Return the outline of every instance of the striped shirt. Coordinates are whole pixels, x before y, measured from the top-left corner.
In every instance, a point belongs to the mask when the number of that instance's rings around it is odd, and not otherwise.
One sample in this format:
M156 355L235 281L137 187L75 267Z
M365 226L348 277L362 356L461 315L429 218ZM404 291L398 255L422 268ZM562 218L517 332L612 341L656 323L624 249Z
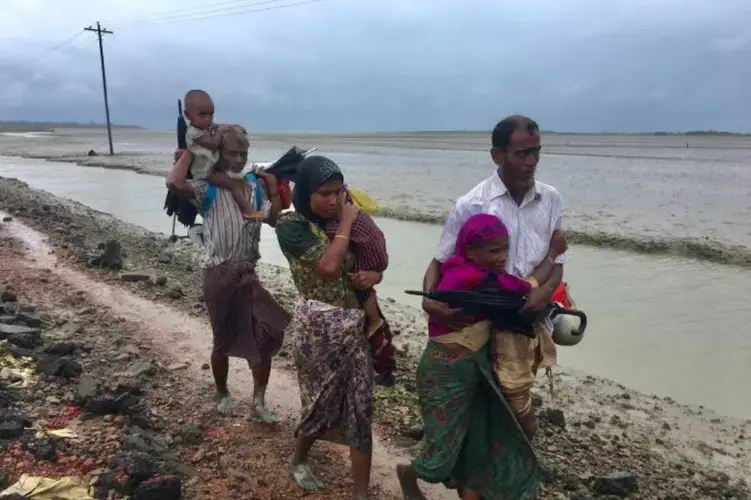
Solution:
M204 220L203 225L204 255L202 261L202 267L211 268L226 262L239 262L244 261L255 265L260 258L259 245L262 221L244 221L241 211L229 190L217 188L215 197L209 209L207 214L203 214ZM208 185L204 182L194 182L195 197L194 202L201 212ZM248 192L251 206L255 206L255 186L248 182L250 188ZM268 215L270 204L264 193L261 210Z
M505 272L524 279L530 277L535 268L546 258L553 231L562 228L564 209L563 201L558 191L552 186L536 181L534 188L527 193L520 205L515 202L497 173L494 173L456 201L446 221L435 256L436 261L443 262L453 255L457 236L464 223L472 216L479 213L487 213L499 217L507 227L509 234L509 251ZM564 264L565 254L558 257L557 263Z

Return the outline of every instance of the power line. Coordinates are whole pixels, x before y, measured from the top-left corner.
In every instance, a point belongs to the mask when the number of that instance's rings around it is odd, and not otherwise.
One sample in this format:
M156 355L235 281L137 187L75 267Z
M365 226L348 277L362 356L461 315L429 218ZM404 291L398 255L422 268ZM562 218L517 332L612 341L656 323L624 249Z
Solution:
M262 8L253 8L249 9L242 7L241 10L234 10L230 12L223 12L219 14L202 15L198 17L191 17L198 14L188 14L180 16L171 16L130 24L127 26L146 26L158 24L168 24L218 18L241 14L254 13L304 5L321 2L325 0L306 0L280 5L274 5ZM226 9L217 9L213 12L220 12ZM120 27L126 27L126 25L120 25Z
M114 155L109 107L108 102L107 87L105 65L102 37L103 34L113 34L112 31L102 28L98 21L95 29L91 26L83 29L86 31L96 32L99 46L103 91L107 126L109 147L110 155Z
M85 32L82 30L60 42L53 46L48 48L43 51L35 58L31 61L31 64L37 65L46 59L49 55L53 54L60 49L73 42L81 35Z
M49 49L48 49L47 53L50 53L61 48L75 40L78 37L84 33L83 29L72 36L66 39L54 46Z
M160 11L128 18L111 20L105 21L114 26L147 20L152 20L156 17L169 16L179 13L185 13L202 14L213 11L217 7L233 4L248 4L246 5L238 5L235 7L244 7L272 3L280 0L267 0L259 2L255 1L248 3L248 0L226 0L221 2L170 10L166 11Z
M50 73L60 67L61 64L68 61L71 54L70 53L68 58L59 58L57 61L45 59L48 56L56 54L53 52L51 53L47 53L38 60L33 62L33 66L38 67L42 67L41 71L33 73L31 77L31 81L37 81ZM79 39L65 47L64 54L70 49L74 48L78 49L83 48L83 44L87 41L93 41L88 39L85 38ZM95 44L97 39L92 39ZM79 33L83 33L83 30Z

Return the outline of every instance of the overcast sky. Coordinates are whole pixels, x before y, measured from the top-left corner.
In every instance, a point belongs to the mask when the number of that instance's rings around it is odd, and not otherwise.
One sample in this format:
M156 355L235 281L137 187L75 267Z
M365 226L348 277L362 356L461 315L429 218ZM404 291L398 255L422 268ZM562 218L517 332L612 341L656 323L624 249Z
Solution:
M98 19L115 33L104 38L112 121L156 127L173 126L177 100L188 88L204 88L214 96L218 121L240 122L255 130L346 131L462 129L488 129L503 115L519 112L536 118L544 129L563 131L636 131L710 129L751 131L751 0L323 0L291 7L257 11L302 0L135 0L106 2L101 0L0 0L0 119L104 121L104 115L96 35L86 32L52 50Z

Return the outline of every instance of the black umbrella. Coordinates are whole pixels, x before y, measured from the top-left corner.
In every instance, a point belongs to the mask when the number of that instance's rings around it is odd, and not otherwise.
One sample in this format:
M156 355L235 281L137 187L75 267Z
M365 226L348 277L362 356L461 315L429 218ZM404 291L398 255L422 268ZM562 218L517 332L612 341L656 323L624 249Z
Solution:
M184 150L187 149L186 135L187 129L187 124L183 113L181 100L178 100L178 107L177 130L177 135L178 149Z
M169 190L164 201L164 208L168 216L173 217L173 225L172 236L175 237L175 221L178 221L187 227L193 226L198 213L194 205L187 199ZM181 100L178 100L178 113L176 130L178 149L182 150L187 149L186 138L187 124L183 115ZM188 172L188 179L193 177Z
M520 312L526 301L525 296L520 293L490 288L486 289L464 290L405 291L407 294L423 296L428 298L460 307L468 313L484 317L490 320L495 327L534 338L535 334L533 324L535 317L540 314L546 314L553 318L559 315L571 315L579 317L581 321L581 325L578 331L572 332L575 336L583 334L587 323L586 315L581 311L565 309L555 304L550 304L542 310L537 312L531 317Z
M278 179L288 180L294 183L296 181L299 164L304 160L306 156L316 149L303 150L295 145L281 157L263 170L268 173L272 174Z

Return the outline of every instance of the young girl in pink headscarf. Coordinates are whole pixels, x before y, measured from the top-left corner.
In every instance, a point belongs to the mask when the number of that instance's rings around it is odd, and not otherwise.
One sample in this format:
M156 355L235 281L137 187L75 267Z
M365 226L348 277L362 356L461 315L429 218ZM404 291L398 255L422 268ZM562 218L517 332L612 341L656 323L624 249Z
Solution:
M503 380L498 384L490 357L496 358L496 341L490 342L491 322L479 316L470 326L453 331L430 316L428 324L429 339L417 369L417 388L424 425L424 445L421 453L411 464L397 466L397 472L405 498L423 498L417 483L418 479L459 489L462 499L497 498L534 499L541 477L541 470L528 439L516 423L519 416L508 402ZM505 268L509 243L507 228L501 220L490 214L478 214L468 219L458 234L454 255L442 265L438 290L467 290L496 286L500 289L527 294L541 281L548 280L556 256L566 250L561 232L555 234L551 243L551 260L541 264L530 279L524 280L506 273Z
M526 294L549 279L557 257L567 249L562 231L555 231L551 239L548 255L527 280L506 273L505 268L509 244L507 227L498 217L488 214L479 214L471 217L466 221L458 235L453 256L443 263L441 268L442 278L436 290L468 290L496 285L499 289ZM517 367L518 354L514 335L509 336L506 332L495 332L491 344L494 370L504 395L528 437L532 438L536 429L536 423L531 406L532 375ZM461 330L453 331L429 317L429 335L432 342L457 345L475 352L487 342L491 335L490 321L478 317L476 322Z
M499 218L490 214L478 214L469 218L464 224L458 234L453 256L443 263L441 269L441 278L436 290L468 290L496 286L500 289L526 294L547 280L552 270L555 258L566 250L566 244L561 231L555 231L550 242L549 259L545 259L535 270L532 277L526 280L506 273L505 268L509 244L507 227ZM433 318L429 318L429 339L442 343L451 342L467 344L466 331L474 332L482 329L488 331L489 323L478 317L476 322L483 322L482 326L475 324L458 332L454 332ZM470 342L465 347L476 350L475 342ZM481 335L474 340L487 340L487 336Z

